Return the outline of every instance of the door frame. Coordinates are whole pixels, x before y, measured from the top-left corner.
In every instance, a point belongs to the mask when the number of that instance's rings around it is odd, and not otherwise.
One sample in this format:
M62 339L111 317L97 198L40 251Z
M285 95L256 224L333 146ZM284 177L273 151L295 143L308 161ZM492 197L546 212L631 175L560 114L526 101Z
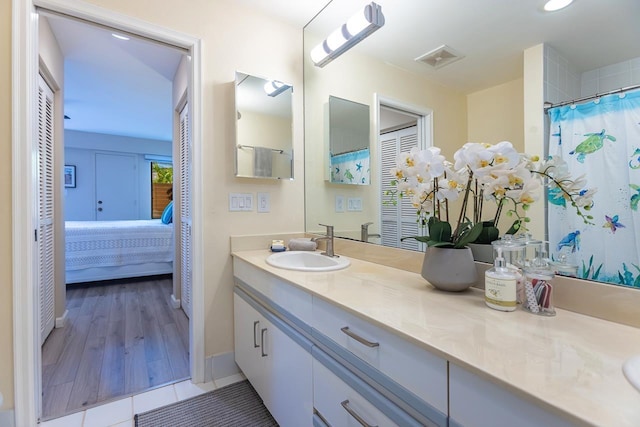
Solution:
M424 149L433 145L433 117L434 111L430 108L412 104L379 94L374 92L374 97L375 115L374 119L376 152L378 153L377 168L380 172L382 169L382 165L380 141L380 112L381 106L386 106L418 116L416 125L417 131L418 147ZM377 178L375 184L376 188L377 206L381 206L383 202L381 192L381 173ZM382 225L382 214L379 208L378 223Z
M202 166L201 162L202 136L202 59L200 39L96 6L75 0L12 0L12 167L15 175L12 181L12 244L14 393L15 425L36 425L41 411L41 365L40 361L38 297L34 233L37 223L35 213L36 175L33 149L37 140L35 130L35 104L36 84L39 67L38 52L38 7L113 28L186 49L191 57L190 83L188 87L191 113L192 161L192 223L195 230L202 230ZM192 383L204 382L205 376L204 304L203 238L202 233L194 233L192 241L193 248L193 295L192 318L189 323L190 367ZM17 171L21 171L19 180Z

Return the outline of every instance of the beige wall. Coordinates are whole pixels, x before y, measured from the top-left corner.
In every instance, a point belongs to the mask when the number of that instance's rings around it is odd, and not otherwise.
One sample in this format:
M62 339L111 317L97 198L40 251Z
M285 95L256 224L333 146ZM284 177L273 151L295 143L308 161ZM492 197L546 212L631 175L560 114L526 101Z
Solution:
M309 58L305 58L305 135L306 145L305 162L307 231L322 230L317 223L333 224L337 234L359 238L360 224L367 222L375 223L369 228L370 233L379 233L380 192L379 185L379 161L375 123L375 94L425 109L433 109L433 144L441 148L444 155L451 159L456 148L465 143L467 135L466 104L466 95L370 57L359 55L353 50L347 55L343 55L322 68L314 67ZM331 95L370 106L371 128L371 185L366 186L356 185L332 184L325 181L328 165L327 130L325 126L328 121L326 104ZM344 195L346 204L348 197L361 197L363 201L363 211L335 213L335 195ZM304 40L308 50L318 41L309 36Z
M0 391L4 396L4 403L0 409L13 408L13 347L12 330L13 326L12 315L12 223L11 219L12 213L11 201L12 197L11 183L12 175L11 122L11 1L1 1L0 6L0 93L4 94L0 98L0 199L5 202L0 204L0 216L6 220L0 222Z
M294 167L297 180L280 181L234 178L234 110L233 95L235 70L240 69L256 75L276 75L294 85L294 152L303 153L302 80L302 29L261 15L252 9L239 6L231 1L194 0L186 8L181 2L149 0L96 0L91 3L202 39L203 117L202 161L203 175L203 229L193 231L202 233L204 239L205 315L205 351L207 356L233 351L232 285L233 281L228 236L235 234L302 231L304 222L302 155L296 156ZM11 259L11 208L8 202L0 205L0 212L5 220L0 223L2 239L0 246L0 390L5 396L5 407L13 407L13 393ZM11 75L11 2L3 1L0 5L2 35L0 43L0 89L4 95L0 100L0 195L5 202L11 200ZM228 213L228 192L254 193L270 192L271 213ZM20 171L14 171L12 176L19 177Z
M468 141L493 144L503 141L510 141L519 152L524 152L524 110L523 103L524 93L523 86L524 82L521 78L467 95L467 123ZM490 220L495 216L496 203L484 203L482 220ZM513 219L508 218L503 213L498 224L502 232L506 232L513 223Z
M519 152L524 151L524 103L523 78L514 80L467 95L467 137L468 141L494 144L501 141L511 141Z

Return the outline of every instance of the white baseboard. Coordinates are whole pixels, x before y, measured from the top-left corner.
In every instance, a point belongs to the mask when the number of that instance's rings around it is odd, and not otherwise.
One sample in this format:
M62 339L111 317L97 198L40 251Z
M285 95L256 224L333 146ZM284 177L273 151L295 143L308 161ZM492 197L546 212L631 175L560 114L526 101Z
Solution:
M56 318L55 323L55 328L61 328L65 327L67 320L69 312L70 311L66 310L65 311L61 317Z
M14 427L15 423L14 422L14 411L12 410L0 410L0 426L5 427Z
M181 301L180 299L176 299L174 294L171 294L171 304L174 309L176 309L180 307L181 305Z
M235 362L235 356L234 352L228 352L219 354L206 358L205 365L205 382L213 381L232 376L241 373L240 369Z

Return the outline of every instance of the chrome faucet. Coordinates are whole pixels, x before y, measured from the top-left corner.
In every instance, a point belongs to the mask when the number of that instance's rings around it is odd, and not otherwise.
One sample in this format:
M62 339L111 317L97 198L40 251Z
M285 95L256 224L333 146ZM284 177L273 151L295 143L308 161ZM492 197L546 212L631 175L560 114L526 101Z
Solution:
M364 242L368 242L369 237L381 237L381 235L376 233L372 234L369 234L368 229L369 225L373 225L373 222L368 222L361 225L361 241Z
M326 227L326 237L316 237L311 239L312 241L317 242L322 241L326 241L326 245L325 252L322 252L322 254L331 257L336 257L334 250L334 227L330 225L320 224L319 225Z

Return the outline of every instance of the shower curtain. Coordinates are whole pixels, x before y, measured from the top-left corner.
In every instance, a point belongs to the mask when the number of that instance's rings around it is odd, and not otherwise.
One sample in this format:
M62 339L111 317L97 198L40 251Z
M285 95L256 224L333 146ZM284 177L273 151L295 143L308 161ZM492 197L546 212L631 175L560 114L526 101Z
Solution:
M592 209L588 213L593 217L587 225L561 197L555 197L552 192L548 192L548 226L550 250L553 260L564 256L570 263L578 266L578 277L636 287L640 287L640 187L640 89L630 92L605 96L592 102L549 109L550 126L549 155L562 157L568 164L572 177L586 176L588 188L597 187Z

